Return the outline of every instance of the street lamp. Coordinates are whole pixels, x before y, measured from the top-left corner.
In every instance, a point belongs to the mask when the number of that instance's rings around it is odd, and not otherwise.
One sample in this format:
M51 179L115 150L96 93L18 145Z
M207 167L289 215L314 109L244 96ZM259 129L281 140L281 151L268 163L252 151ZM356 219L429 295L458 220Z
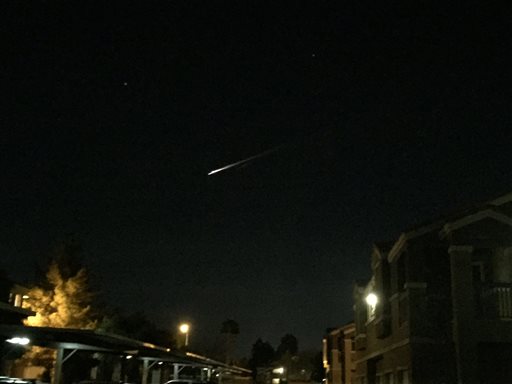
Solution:
M180 332L185 335L185 347L189 346L188 345L188 341L190 326L188 323L182 323L181 325L180 323L179 330Z

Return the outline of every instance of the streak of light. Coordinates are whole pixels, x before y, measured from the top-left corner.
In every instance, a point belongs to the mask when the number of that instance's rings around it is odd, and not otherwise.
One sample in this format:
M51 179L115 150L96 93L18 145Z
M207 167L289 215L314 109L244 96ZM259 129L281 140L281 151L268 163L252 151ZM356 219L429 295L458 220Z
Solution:
M239 161L234 163L229 164L223 167L213 170L208 173L208 176L233 168L252 161L256 159L261 158L267 156L276 151L281 147L279 146L280 147L273 148L269 150L262 152L258 154Z

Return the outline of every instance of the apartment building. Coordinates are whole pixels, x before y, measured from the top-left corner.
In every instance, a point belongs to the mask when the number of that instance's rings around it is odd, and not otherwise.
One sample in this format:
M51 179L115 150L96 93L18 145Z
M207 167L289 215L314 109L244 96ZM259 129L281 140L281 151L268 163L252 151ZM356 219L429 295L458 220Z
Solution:
M352 374L354 370L353 357L354 359L354 338L355 326L353 322L342 327L328 330L323 340L323 361L326 379L326 384L348 384L352 383Z
M479 384L512 383L512 267L512 193L475 207L416 227L403 233L393 242L376 244L371 255L372 278L368 281L354 285L355 330L355 348L353 384L419 384L442 383Z

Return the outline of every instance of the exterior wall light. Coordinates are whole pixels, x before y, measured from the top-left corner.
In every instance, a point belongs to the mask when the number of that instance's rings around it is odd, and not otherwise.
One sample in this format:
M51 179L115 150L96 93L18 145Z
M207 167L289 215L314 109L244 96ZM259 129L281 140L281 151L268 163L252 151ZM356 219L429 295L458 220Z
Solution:
M377 305L378 301L378 296L373 293L371 293L367 295L365 299L367 304L372 307L374 307Z
M374 319L376 315L376 310L378 302L378 297L375 293L371 293L366 296L365 300L368 306L368 313L367 311L368 317L368 321L370 321Z

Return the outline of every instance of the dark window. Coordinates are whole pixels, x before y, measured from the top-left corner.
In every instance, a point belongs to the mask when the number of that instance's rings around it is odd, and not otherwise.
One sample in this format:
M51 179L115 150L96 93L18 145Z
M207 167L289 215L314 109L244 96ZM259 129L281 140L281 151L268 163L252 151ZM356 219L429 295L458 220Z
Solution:
M408 300L407 296L404 296L399 298L398 306L399 306L398 320L399 326L403 324L407 321L408 317Z
M472 274L473 282L476 283L482 283L484 280L484 274L483 263L473 263L472 266Z

